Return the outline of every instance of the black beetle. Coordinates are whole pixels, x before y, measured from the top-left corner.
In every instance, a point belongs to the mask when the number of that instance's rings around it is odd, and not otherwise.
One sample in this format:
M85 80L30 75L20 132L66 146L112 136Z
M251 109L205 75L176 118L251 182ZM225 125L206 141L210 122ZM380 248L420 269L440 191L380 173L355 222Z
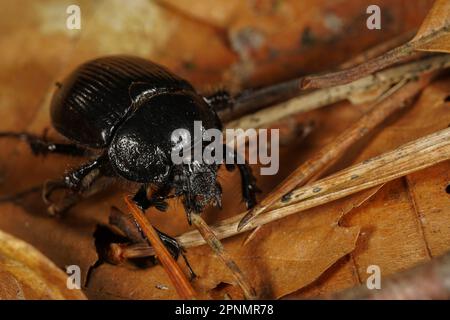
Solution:
M200 96L190 84L161 66L141 58L129 56L108 56L86 62L73 71L62 83L58 83L51 105L51 121L56 130L69 139L71 143L57 143L26 133L2 132L0 136L18 138L27 141L34 154L60 153L75 156L93 155L91 161L65 174L62 180L47 182L44 187L44 200L50 204L49 209L53 214L65 211L76 203L82 195L89 195L97 180L102 177L118 177L142 184L133 199L144 210L152 206L164 211L167 207L166 198L181 197L190 223L190 213L201 213L205 206L211 203L220 206L221 189L216 177L220 164L195 163L175 165L170 158L172 147L171 134L173 130L181 128L192 130L194 121L201 121L205 129L213 128L222 129L222 124L215 110L231 101L223 92L207 97ZM243 196L249 209L255 204L255 180L247 164L237 164L241 174ZM51 203L50 194L58 188L69 189L72 193L58 204ZM173 244L170 238L160 234L167 245ZM154 190L149 199L147 195L149 188ZM227 164L227 169L232 170L233 164Z

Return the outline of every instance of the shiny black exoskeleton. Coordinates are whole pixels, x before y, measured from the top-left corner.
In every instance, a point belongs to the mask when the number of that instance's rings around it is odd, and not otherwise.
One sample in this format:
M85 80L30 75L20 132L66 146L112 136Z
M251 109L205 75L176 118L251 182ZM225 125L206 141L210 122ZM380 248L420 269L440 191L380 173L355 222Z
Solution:
M60 153L76 156L91 155L92 159L80 167L65 174L62 180L48 182L44 189L44 199L50 203L49 209L53 214L67 210L83 195L89 195L100 177L119 177L142 184L133 199L144 210L152 206L164 211L167 206L165 199L172 197L181 197L189 219L191 213L200 213L206 205L213 203L220 206L221 189L217 179L218 164L195 163L175 165L171 160L172 147L171 134L176 129L184 128L192 132L194 121L201 121L204 129L216 128L221 130L221 123L216 113L214 102L219 101L222 105L224 100L200 96L190 84L157 64L140 58L128 56L111 56L92 60L80 66L58 85L51 104L51 121L54 128L72 142L68 144L51 142L30 134L6 132L0 135L19 138L27 141L35 154ZM256 187L249 167L245 164L238 164L242 179L243 196L249 208L255 204ZM61 188L71 190L71 195L59 203L51 203L50 196L54 190ZM149 198L148 194L150 189L154 191ZM228 169L234 167L227 164Z

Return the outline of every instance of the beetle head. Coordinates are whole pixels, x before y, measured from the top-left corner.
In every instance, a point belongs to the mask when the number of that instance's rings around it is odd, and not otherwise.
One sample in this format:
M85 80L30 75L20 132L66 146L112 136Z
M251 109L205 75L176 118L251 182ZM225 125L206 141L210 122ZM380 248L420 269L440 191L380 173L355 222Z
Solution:
M183 196L183 203L188 214L189 213L198 213L202 212L204 208L210 204L220 207L221 205L221 198L222 192L220 184L217 181L217 176L218 164L210 164L200 163L193 161L193 163L177 165L174 168L174 173L173 180L175 193Z

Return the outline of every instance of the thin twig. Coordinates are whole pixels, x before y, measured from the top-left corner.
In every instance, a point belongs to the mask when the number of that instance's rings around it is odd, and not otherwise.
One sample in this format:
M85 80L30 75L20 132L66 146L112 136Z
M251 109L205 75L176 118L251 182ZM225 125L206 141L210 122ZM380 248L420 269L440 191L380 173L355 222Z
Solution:
M372 74L396 63L403 61L413 55L418 55L416 48L420 48L447 33L450 26L445 26L422 37L416 38L412 41L391 50L380 56L353 67L339 71L322 74L311 75L291 80L250 92L239 95L234 98L235 102L234 111L239 114L251 112L261 105L261 101L268 105L289 99L299 94L304 90L309 89L318 89L331 87L346 84Z
M400 35L376 45L365 51L355 56L346 62L339 65L339 69L347 69L366 62L379 56L407 42L413 38L418 30L411 30Z
M404 81L395 86L385 95L386 97L377 104L357 122L341 134L332 142L320 150L317 154L301 165L282 182L259 203L251 210L244 217L239 224L238 230L242 229L244 226L257 216L267 210L269 207L298 186L302 186L310 179L339 159L345 151L396 111L404 107L406 103L419 93L429 83L429 76L419 81L414 81L407 84L402 88Z
M147 257L154 256L156 254L154 249L146 243L138 243L134 244L122 243L111 243L108 249L107 254L107 262L118 265L123 263L128 259Z
M403 44L415 36L415 31L411 31L407 33L384 42L373 47L352 58L339 66L338 69L347 69L366 62L391 50ZM240 93L242 97L238 97L237 105L234 105L233 108L226 108L218 110L218 113L223 122L229 122L232 120L237 120L247 114L253 114L265 106L271 105L262 100L258 103L255 103L249 106L239 105L239 98L243 99L246 93ZM279 98L283 101L293 97L287 96ZM294 98L298 94L293 94ZM251 91L248 95L252 95Z
M165 246L162 242L154 228L140 210L129 197L124 197L125 202L137 224L137 227L141 229L144 235L155 252L158 259L164 268L181 299L196 299L196 294L190 283L177 263L173 258Z
M330 88L316 90L310 93L306 93L298 97L282 103L272 106L230 122L226 124L226 128L240 128L244 129L253 128L259 128L267 126L271 123L278 121L291 115L309 111L341 101L357 94L373 90L383 85L392 85L404 79L413 79L422 74L436 70L445 68L450 66L450 55L446 54L442 54L426 58L382 71L347 84Z
M254 289L250 284L242 272L226 251L220 241L205 221L201 217L199 214L192 214L192 222L193 224L206 242L217 256L226 266L231 272L237 283L243 291L244 295L247 299L252 300L256 299L256 293Z

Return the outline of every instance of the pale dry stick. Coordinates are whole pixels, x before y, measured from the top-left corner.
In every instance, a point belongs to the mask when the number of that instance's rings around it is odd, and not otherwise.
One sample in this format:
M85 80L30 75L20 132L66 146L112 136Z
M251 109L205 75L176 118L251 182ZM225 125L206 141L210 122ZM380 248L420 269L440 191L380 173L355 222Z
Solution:
M308 173L301 178L295 187L299 187L316 181L340 158L347 147L356 142L351 140L352 139L357 140L361 138L368 132L370 128L362 132L359 130L353 130L350 128L350 132L346 131L340 136L349 133L348 139L339 139L339 137L331 144L327 146L337 153L337 155L330 157L323 157L327 154L322 152L323 150L315 157L316 161L313 165L320 164L317 166L310 166L308 162L297 169L294 173L301 168ZM282 192L284 191L277 188L267 195L269 200L265 199L251 210L249 212L243 219L252 214L253 210L258 210L258 207L266 207L282 197L289 195ZM406 104L402 101L397 101L397 105L392 99L386 105L387 108L391 108L393 110L387 110L379 109L376 114L379 118L378 121L382 121L388 117L389 115L397 110L396 105L399 109ZM389 97L403 86L407 80L403 80L379 97L372 108L376 108L379 102ZM259 226L250 233L243 243L244 247L246 245L254 238L261 227ZM294 174L291 174L287 179L292 178ZM277 192L281 195L278 197L276 196ZM374 128L378 123L373 123ZM270 196L273 200L270 204ZM339 141L343 144L338 145Z
M304 210L322 205L372 187L379 185L450 159L450 127L406 144L394 150L364 161L311 184L294 190L289 200L275 202L271 210L260 215L240 231L236 230L239 222L246 212L221 221L210 227L219 239L227 238ZM190 231L176 238L184 248L202 245L206 242L197 231Z
M364 75L368 75L403 60L412 55L418 54L416 49L421 47L448 33L450 28L450 25L446 25L440 29L425 36L418 38L416 38L412 41L393 49L378 57L356 66L349 69L321 75L314 75L305 77L301 84L301 88L320 88L329 87L345 83L351 82L358 79Z
M381 101L373 106L369 112L363 116L353 125L342 133L328 145L323 148L314 156L303 163L251 210L244 217L239 224L238 230L242 229L246 224L269 208L273 204L286 195L296 187L302 186L315 176L337 161L347 149L353 145L395 112L402 108L429 83L429 77L424 77L418 81L413 81L403 86L405 80L399 83L386 93Z
M217 256L226 266L231 272L237 283L243 291L244 295L246 299L253 300L257 298L256 292L237 265L225 250L222 244L208 225L201 217L199 214L192 214L192 222L198 231L206 242Z
M107 251L107 260L109 263L118 265L124 262L129 259L146 257L155 256L156 254L154 248L145 243L135 243L131 244L125 243L111 243Z
M158 259L169 277L181 299L196 299L196 294L190 283L177 263L162 242L156 231L141 211L129 197L124 197L125 202L131 213L138 227L146 238L156 254Z
M444 68L450 67L450 55L445 54L425 58L399 66L387 69L344 85L313 91L287 101L262 110L227 123L226 128L240 128L244 129L253 128L260 128L287 117L291 115L309 111L341 101L347 99L353 95L373 90L383 85L391 85L397 83L403 79L412 79L422 74Z
M348 69L329 73L307 76L299 83L299 87L303 89L313 88L316 89L330 87L355 81L363 76L368 75L385 68L395 63L402 61L403 59L412 55L418 54L415 50L415 45L409 42L408 43L393 49L380 56Z

